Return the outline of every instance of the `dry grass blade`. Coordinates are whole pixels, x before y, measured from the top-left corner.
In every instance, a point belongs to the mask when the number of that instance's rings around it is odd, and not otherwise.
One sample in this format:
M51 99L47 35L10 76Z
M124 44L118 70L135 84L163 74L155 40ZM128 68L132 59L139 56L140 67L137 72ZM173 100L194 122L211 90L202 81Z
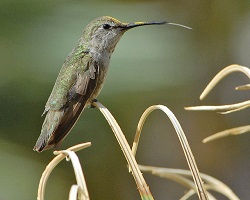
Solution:
M208 94L215 86L216 84L226 76L234 72L241 72L248 76L249 80L250 78L250 70L249 68L234 64L227 67L220 71L211 81L204 90L200 96L200 98L201 100L205 98ZM250 107L250 100L242 102L233 104L217 106L201 106L185 107L186 110L199 111L203 110L204 111L220 111L222 115L223 114L226 114L234 112ZM237 87L235 88L239 90L242 89L249 89L250 87L250 85L246 85Z
M67 157L66 156L67 161L71 160L75 174L76 180L78 185L80 189L79 195L79 199L84 200L89 200L89 196L86 183L82 170L80 162L75 152L67 150L64 150L60 151L54 151L54 154L57 155L61 154L65 154ZM77 199L73 199L71 200L75 200Z
M250 88L250 84L246 84L246 85L239 86L234 89L238 90L249 90Z
M190 191L186 192L184 196L179 199L180 200L188 200L189 198L195 194L196 194L196 190L191 190L193 189L189 190ZM209 200L217 200L215 199L212 197L213 198L209 197Z
M67 155L62 153L58 155L46 166L46 168L43 173L39 183L38 192L37 200L44 200L45 190L47 182L48 179L50 175L53 170L63 159L67 157ZM92 144L89 142L87 143L79 144L71 147L67 149L67 151L71 151L75 152L90 146ZM89 194L85 193L84 197L88 197L88 195ZM83 188L82 189L83 191Z
M225 114L230 112L234 112L240 110L241 110L250 106L250 100L249 100L247 101L246 101L234 104L227 105L215 106L199 106L185 107L186 110L199 111L226 111L221 114Z
M220 80L221 80L226 76L234 72L241 72L248 76L249 80L250 78L250 69L246 67L234 64L225 68L218 73L211 81L207 86L200 96L200 98L201 100L205 98L208 94Z
M159 167L145 166L139 165L142 172L148 172L159 177L164 178L170 179L177 182L181 184L189 189L189 192L183 197L180 199L186 199L194 194L195 186L193 182L189 179L187 179L192 177L192 175L190 171L189 170L177 169L163 168ZM220 181L210 176L203 173L200 173L200 174L202 178L205 182L204 187L208 190L215 191L227 197L228 199L233 200L239 200L239 199L233 192L230 188ZM208 193L209 197L210 200L215 199L210 193Z
M250 101L249 104L248 104L241 106L237 107L239 108L228 110L229 111L218 112L221 114L228 114L233 112L237 112L241 110L243 110L249 107L250 107Z
M197 166L193 155L185 135L178 121L174 115L166 106L160 105L155 105L146 109L142 115L139 121L136 132L135 137L133 144L132 151L134 155L136 154L136 150L139 142L139 140L143 125L148 115L153 111L159 109L161 110L168 116L172 123L175 129L179 139L186 158L189 167L192 173L193 177L196 187L199 198L199 199L203 200L207 200L208 198L206 192L206 191L203 186L203 183L199 174L199 171Z
M100 102L93 102L93 105L99 109L102 113L108 122L115 135L116 138L121 148L130 168L131 168L132 174L134 178L139 191L142 199L145 200L151 200L154 198L153 197L145 180L142 175L134 156L133 155L129 145L120 127L113 116L112 115L108 110L107 108L103 106Z
M75 200L82 199L78 196L84 196L83 193L82 189L77 185L72 185L70 191L69 196L69 200Z
M241 72L248 76L249 80L250 78L250 70L249 68L234 64L227 67L220 71L210 82L202 93L200 97L201 100L205 98L205 97L221 79L233 72ZM249 107L250 107L250 100L234 104L227 105L213 106L201 106L185 107L186 110L199 111L203 110L204 111L219 111L219 113L223 114L227 114L245 109ZM225 137L229 135L235 135L247 132L249 131L249 126L247 125L248 126L244 126L227 130L220 132L208 137L203 140L204 143L220 138ZM236 90L246 90L250 89L250 84L245 85L236 87Z
M237 135L242 134L248 132L250 132L250 125L245 125L247 126L243 126L230 129L219 132L208 137L203 140L203 143L211 142L211 141L221 138L226 137L230 135Z

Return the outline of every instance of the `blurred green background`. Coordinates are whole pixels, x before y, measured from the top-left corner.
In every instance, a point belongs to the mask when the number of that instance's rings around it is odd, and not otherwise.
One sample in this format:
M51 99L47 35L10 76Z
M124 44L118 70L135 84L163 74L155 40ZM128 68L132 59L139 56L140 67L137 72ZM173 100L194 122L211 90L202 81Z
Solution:
M144 110L152 104L163 104L169 107L180 121L190 143L200 171L211 175L226 183L242 199L248 199L250 178L249 135L245 134L237 137L230 137L207 144L201 144L203 138L221 130L249 124L249 112L245 110L227 115L220 115L214 112L192 112L183 110L184 106L207 104L227 104L249 99L249 93L245 91L234 91L235 86L250 83L243 74L233 74L221 82L203 102L199 101L198 97L212 77L224 67L234 63L250 67L250 0L235 1L231 0L193 1L144 0L138 1L106 1L54 0L46 1L24 0L0 0L0 136L0 200L27 199L36 199L38 185L42 172L53 157L51 150L38 154L32 150L38 136L44 118L40 117L59 71L67 55L71 51L81 35L83 28L92 20L100 16L109 15L125 22L163 20L179 23L192 27L192 31L174 26L151 26L134 29L126 33L118 44L111 60L109 72L105 85L98 99L102 103L109 108L118 121L131 145L137 123ZM63 149L82 142L92 142L92 146L78 153L86 178L91 199L140 199L134 180L127 170L125 159L107 123L97 109L86 109L77 124L62 144ZM147 120L140 143L137 156L138 162L142 164L187 169L187 165L176 135L168 119L161 113L156 111ZM46 199L60 200L68 198L69 188L75 181L71 164L64 161L53 171L47 186ZM144 174L155 199L179 199L186 190L178 184Z

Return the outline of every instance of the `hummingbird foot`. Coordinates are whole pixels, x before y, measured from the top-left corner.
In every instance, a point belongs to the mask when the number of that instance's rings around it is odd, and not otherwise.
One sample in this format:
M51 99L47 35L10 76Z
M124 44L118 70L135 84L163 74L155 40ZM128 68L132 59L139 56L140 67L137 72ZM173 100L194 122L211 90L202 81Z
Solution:
M98 101L97 99L93 99L92 103L90 107L90 108L94 108L96 107L92 104L95 102L99 102Z

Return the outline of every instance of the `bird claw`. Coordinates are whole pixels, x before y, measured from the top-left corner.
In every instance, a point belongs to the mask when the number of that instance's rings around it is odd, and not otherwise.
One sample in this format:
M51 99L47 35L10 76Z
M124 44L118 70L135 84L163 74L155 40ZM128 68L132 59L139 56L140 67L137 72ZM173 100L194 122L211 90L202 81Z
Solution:
M98 100L97 99L93 99L92 103L90 107L91 108L95 108L95 105L94 107L93 102L97 102Z

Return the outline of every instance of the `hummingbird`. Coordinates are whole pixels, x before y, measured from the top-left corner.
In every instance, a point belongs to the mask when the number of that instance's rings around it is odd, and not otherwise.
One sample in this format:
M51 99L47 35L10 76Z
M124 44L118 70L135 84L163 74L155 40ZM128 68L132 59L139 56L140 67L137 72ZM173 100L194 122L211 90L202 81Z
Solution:
M166 22L145 22L123 23L112 17L107 16L103 16L94 20L87 25L84 30L83 33L76 46L68 56L63 64L50 95L47 101L43 115L46 114L46 116L42 126L41 133L33 149L35 151L40 152L52 148L59 148L63 140L70 131L78 119L84 109L91 106L92 102L97 98L104 84L109 66L111 56L118 42L125 32L135 27L151 25L171 24L188 28L190 28L182 25Z

